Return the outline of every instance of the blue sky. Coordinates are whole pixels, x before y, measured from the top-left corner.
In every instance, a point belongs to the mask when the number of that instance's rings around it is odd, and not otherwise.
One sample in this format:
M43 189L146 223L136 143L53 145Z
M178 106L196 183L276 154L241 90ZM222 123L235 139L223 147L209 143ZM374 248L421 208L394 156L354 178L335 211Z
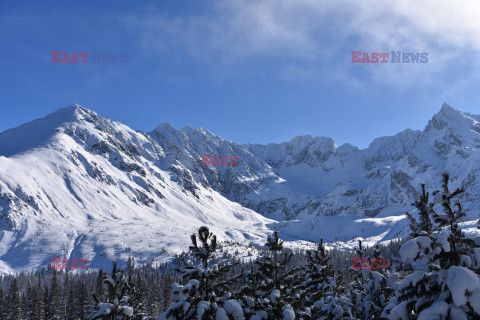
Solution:
M303 134L333 137L339 145L346 142L364 148L376 137L394 134L406 128L422 129L445 101L463 111L480 114L480 58L480 5L472 1L462 1L461 5L450 1L350 1L277 0L173 1L0 1L0 132L74 103L87 107L108 118L124 123L137 130L150 131L160 123L169 122L179 129L185 126L203 127L227 139L242 143L282 142ZM428 64L352 64L351 53L356 50L367 52L428 52ZM79 52L126 53L127 63L52 63L51 51Z

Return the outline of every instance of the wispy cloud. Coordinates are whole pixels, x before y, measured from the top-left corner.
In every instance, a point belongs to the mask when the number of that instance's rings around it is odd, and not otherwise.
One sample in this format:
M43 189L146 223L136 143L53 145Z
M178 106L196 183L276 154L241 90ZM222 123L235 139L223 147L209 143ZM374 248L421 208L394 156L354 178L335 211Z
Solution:
M479 63L475 62L480 49L480 3L475 1L452 2L447 0L407 1L381 1L377 0L361 1L268 0L242 1L227 0L213 3L204 12L173 16L151 10L148 14L123 17L126 26L138 34L144 47L155 52L188 57L197 61L217 65L234 65L254 59L270 59L270 63L278 62L281 69L277 76L290 80L322 78L328 81L348 81L358 86L356 75L359 66L350 64L350 50L360 50L368 52L400 50L406 52L429 52L429 63L422 65L395 65L391 64L360 66L363 79L373 82L404 84L414 79L428 85L448 76L452 66L462 67L468 73L472 74L478 70ZM466 58L471 60L467 63L458 63Z

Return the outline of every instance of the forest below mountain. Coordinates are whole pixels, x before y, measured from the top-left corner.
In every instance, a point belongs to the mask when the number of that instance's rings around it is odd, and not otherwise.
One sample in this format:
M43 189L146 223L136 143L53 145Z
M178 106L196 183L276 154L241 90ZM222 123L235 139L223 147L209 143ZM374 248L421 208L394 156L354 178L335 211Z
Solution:
M465 189L449 190L449 174L443 173L442 188L431 193L433 200L422 184L419 198L412 203L416 210L406 213L410 220L410 236L406 239L391 242L387 245L363 248L361 240L354 251L332 249L328 251L321 240L315 250L294 252L284 247L276 232L271 233L257 258L240 260L225 251L208 227L202 226L192 235L189 251L177 256L169 264L136 266L132 258L123 271L114 264L110 271L66 272L50 268L35 272L2 276L0 283L0 316L4 319L212 319L220 320L239 319L259 320L264 319L385 319L396 320L419 319L479 319L480 312L480 237L469 238L461 231L459 224L465 215L461 203L456 199ZM388 259L387 269L377 262Z

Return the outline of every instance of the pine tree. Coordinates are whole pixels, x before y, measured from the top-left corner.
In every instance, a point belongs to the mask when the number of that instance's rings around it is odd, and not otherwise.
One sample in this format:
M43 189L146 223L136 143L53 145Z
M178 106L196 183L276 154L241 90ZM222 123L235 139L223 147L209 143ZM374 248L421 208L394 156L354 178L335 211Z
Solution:
M425 184L421 183L421 191L420 198L416 199L412 204L418 211L419 215L419 222L413 217L412 213L407 211L406 214L410 222L411 236L414 237L419 236L421 232L425 232L429 235L433 230L433 224L431 218L434 212L433 207L433 203L429 203L429 193L425 189Z
M217 242L216 235L210 232L207 227L201 227L198 232L198 237L201 242L200 248L197 243L197 238L195 234L191 235L192 244L189 248L194 255L201 263L203 268L203 272L201 278L200 295L203 300L209 300L212 292L212 278L208 271L208 263L217 248ZM200 270L195 269L195 273Z
M9 292L8 298L9 306L10 311L9 312L8 319L16 320L21 318L20 294L17 282L17 278L14 278L10 287Z
M57 279L57 273L58 271L54 269L51 270L52 273L50 291L49 306L48 304L49 309L48 316L47 314L48 319L60 319L61 317L61 300L62 302L61 292Z
M2 289L0 286L0 318L6 318L5 307L4 309L5 301L4 294Z
M0 289L2 292L2 298L0 301L1 302L0 307L0 318L3 319L8 319L9 311L9 302L8 291L4 291Z
M29 314L28 302L28 298L27 298L26 294L22 294L21 297L20 310L20 319L25 319L28 314Z
M38 274L37 279L37 284L35 288L33 303L33 310L31 319L34 320L45 320L46 318L45 308L44 297L43 287L40 274Z
M396 282L400 276L396 273L390 274L388 267L385 263L381 262L386 260L382 256L378 244L373 248L374 257L369 261L370 269L367 268L362 270L362 276L366 283L363 290L360 295L359 304L356 313L358 318L364 320L377 320L384 319L382 312L388 303L393 294Z
M166 310L170 305L172 301L170 295L172 286L174 282L173 277L168 270L167 272L163 273L162 276L162 290L161 294L162 300L162 312Z
M151 318L158 318L160 311L161 295L162 291L160 283L160 277L159 273L154 273L149 276L147 283L150 283L149 289L149 293L147 301L146 300L147 313L153 317Z
M466 216L459 201L455 201L454 207L451 203L452 199L456 197L465 191L463 188L458 188L451 193L448 186L449 181L449 177L448 173L442 173L443 178L442 189L443 190L435 192L441 195L442 202L441 203L444 209L444 213L442 214L433 213L434 220L438 225L437 229L441 229L445 227L449 227L450 233L447 241L451 244L451 249L440 257L442 259L442 264L446 267L452 265L460 265L462 257L472 256L472 249L475 245L474 241L465 237L458 225L458 223L462 218Z
M84 274L81 274L77 280L75 287L76 298L77 310L77 314L80 319L87 319L90 314L90 306L89 291L87 287L86 279Z
M266 300L262 298L263 294L260 290L259 292L260 275L258 271L258 266L256 266L252 263L249 268L243 271L239 276L240 285L234 295L234 296L239 302L243 310L246 319L267 319L267 314L266 312L267 306Z
M307 260L306 263L304 280L298 287L302 289L301 295L301 299L303 303L303 310L298 315L303 319L312 319L312 314L314 315L317 311L315 308L314 303L324 298L337 288L334 278L334 272L330 262L331 258L327 255L323 243L322 239L318 244L317 249L307 251L306 256Z
M231 293L225 291L226 286L231 280L222 280L227 271L231 269L234 264L228 264L226 265L213 263L214 254L217 248L216 237L207 227L203 226L198 229L198 237L200 244L197 241L197 235L193 234L191 237L192 244L189 248L194 257L199 261L199 265L194 265L193 261L189 261L186 267L182 270L177 270L181 273L180 278L184 285L176 283L172 284L172 290L171 297L173 302L167 310L161 315L159 319L172 319L181 320L199 319L203 320L212 319L229 319L229 317L234 317L234 319L244 319L243 311L239 303L236 299L232 299Z
M95 288L95 292L94 292L96 297L102 297L104 294L104 290L103 281L105 277L103 270L100 268L98 272L98 275L96 281Z
M257 319L282 319L291 317L295 317L295 313L300 311L301 305L300 294L303 290L299 287L301 280L298 275L302 268L289 267L293 254L284 250L283 243L276 231L273 234L268 236L265 246L268 250L268 254L261 257L255 261L256 267L252 268L245 279L250 285L250 289L243 288L241 301L248 314L252 314Z
M78 311L77 305L75 302L75 293L74 278L67 273L66 274L66 278L65 280L63 293L64 297L64 318L67 320L71 320L76 319L74 315L77 315L79 310Z
M351 310L355 316L358 314L360 309L362 309L362 302L366 284L365 283L367 275L365 270L371 265L366 258L366 248L364 248L361 240L358 240L358 247L355 248L355 256L351 258L351 266L349 271L354 274L351 275L351 280L348 284L348 288L345 289L345 295L348 299L348 303L345 304L352 307L348 310Z
M105 302L101 302L99 298L94 293L93 297L97 305L97 311L94 316L91 317L91 320L97 319L110 320L129 319L133 319L137 317L134 311L131 300L131 296L133 292L133 288L122 270L117 270L117 264L113 262L113 269L111 274L106 276L103 282L105 289ZM143 315L138 318L142 319Z
M150 294L150 290L147 289L146 283L143 274L138 270L134 271L134 261L132 257L131 262L131 273L129 270L128 281L129 285L130 283L131 289L130 293L131 297L132 304L134 301L135 318L140 319L147 318L147 314L145 306L148 298ZM136 279L135 283L133 280L134 274Z
M451 193L448 186L449 180L448 174L443 173L442 190L434 192L435 197L434 203L441 203L444 211L442 214L437 214L431 204L429 212L434 222L431 235L421 229L412 230L412 234L419 234L404 244L400 250L401 257L412 267L413 272L405 277L397 286L395 294L383 312L390 320L405 319L409 315L415 319L424 318L452 319L454 315L460 319L472 319L480 317L480 279L474 271L478 271L478 256L474 241L465 237L459 228L458 223L465 215L459 202L455 203L456 209L452 208L451 200L462 193L464 189L457 189Z

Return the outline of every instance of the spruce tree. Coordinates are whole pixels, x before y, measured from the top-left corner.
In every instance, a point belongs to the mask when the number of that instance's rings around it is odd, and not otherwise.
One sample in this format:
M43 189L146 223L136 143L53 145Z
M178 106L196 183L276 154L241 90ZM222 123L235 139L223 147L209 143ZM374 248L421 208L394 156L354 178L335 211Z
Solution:
M100 268L98 272L98 273L95 286L95 292L94 292L96 297L102 297L104 294L104 290L103 281L105 277L102 268Z
M9 311L8 319L16 320L21 318L20 292L18 287L17 278L15 277L12 282L11 286L9 290L8 300L10 312Z
M172 276L168 270L162 274L162 284L161 288L162 292L161 293L162 303L161 308L162 306L161 312L165 311L170 305L172 301L170 295L170 293L173 283L175 283L173 279L173 274Z
M421 188L421 192L420 197L416 199L412 204L418 211L419 219L418 221L414 218L412 213L408 211L406 213L407 217L410 221L411 236L414 237L419 236L421 232L425 232L429 234L433 231L433 224L431 219L434 212L433 207L433 203L429 203L429 194L425 188L425 184L420 184Z
M73 276L69 276L67 272L64 287L64 315L66 320L71 320L75 319L75 316L78 312L77 305L75 302L75 289L74 280Z
M366 320L377 320L384 319L382 312L388 303L394 291L399 276L396 272L391 274L386 263L382 263L387 260L382 256L378 243L373 249L373 258L369 260L370 268L362 269L362 275L365 281L365 286L359 297L359 303L356 314L359 319Z
M297 287L302 289L300 294L301 308L303 310L298 312L299 319L318 319L322 317L328 317L329 312L322 307L328 297L336 296L337 285L333 275L335 273L331 264L331 258L327 253L323 244L323 238L318 244L316 250L310 250L306 252L306 259L305 272L302 283Z
M217 240L215 235L209 231L207 227L203 226L198 229L198 243L196 233L191 236L192 245L188 248L200 264L196 265L190 260L187 265L183 270L177 270L181 273L180 278L184 285L176 283L172 284L172 289L171 298L173 302L167 310L161 315L159 319L168 319L185 320L198 319L202 320L213 319L244 319L243 311L239 303L236 299L232 299L232 294L224 290L230 280L222 280L227 271L233 267L233 264L217 264L213 262L214 254L217 249Z
M391 320L403 319L407 317L423 319L473 319L480 318L480 280L478 276L478 257L474 254L478 251L474 241L465 237L457 224L465 215L459 202L455 201L455 210L452 206L452 200L462 193L463 189L458 188L452 192L448 188L449 178L445 172L442 176L442 189L433 193L435 195L434 204L429 204L430 217L434 222L432 234L420 229L412 230L412 234L419 234L403 244L400 250L401 257L412 267L413 271L397 284L395 295L384 309L384 316ZM442 205L443 213L439 214L434 209L435 202Z
M34 299L32 316L32 320L45 320L46 318L45 308L44 295L43 287L40 274L38 274L37 277L37 284L35 288Z
M97 311L91 318L91 320L99 319L108 320L130 319L134 319L134 309L131 305L131 298L132 288L123 271L124 270L117 270L117 265L115 261L113 264L113 269L111 274L106 276L103 282L105 289L105 302L101 302L99 298L93 293L93 298L97 305Z
M54 269L51 270L52 273L50 291L49 306L49 312L47 316L50 319L60 319L61 317L61 307L62 301L61 292L57 279L57 275L58 271Z
M78 313L78 317L82 319L86 319L91 313L91 305L89 293L89 289L87 286L85 274L80 274L75 288L76 290L76 300Z
M4 294L2 289L0 286L0 318L6 318L6 311L4 307L5 303L4 298Z
M300 293L302 289L299 287L301 280L298 275L302 268L289 267L289 264L292 258L293 254L284 250L283 242L278 236L276 231L267 237L266 247L268 254L261 257L255 261L256 268L251 271L247 279L254 290L250 290L252 296L243 296L242 301L243 305L248 308L249 313L254 312L255 319L282 319L291 317L300 311L301 305ZM251 305L245 304L247 300Z
M27 294L22 294L21 297L20 319L24 319L30 314L28 306L28 299L26 295Z

